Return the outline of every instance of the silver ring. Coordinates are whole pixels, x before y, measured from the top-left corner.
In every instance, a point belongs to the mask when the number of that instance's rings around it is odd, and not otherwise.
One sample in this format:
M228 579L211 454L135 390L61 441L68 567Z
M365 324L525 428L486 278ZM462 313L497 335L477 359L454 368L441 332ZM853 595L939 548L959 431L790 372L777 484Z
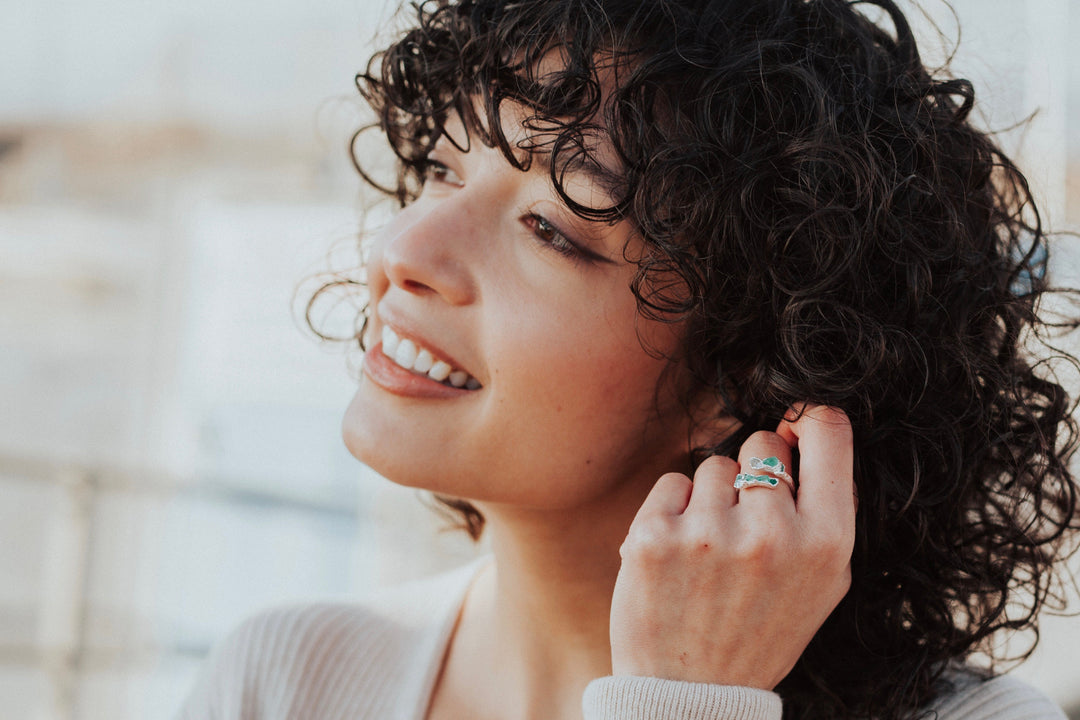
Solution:
M785 464L773 455L764 459L756 457L749 457L748 464L750 469L767 473L772 475L794 486L794 480L786 471Z
M776 478L768 475L759 475L740 473L736 475L733 487L738 490L750 487L767 487L774 488L778 486L780 481Z

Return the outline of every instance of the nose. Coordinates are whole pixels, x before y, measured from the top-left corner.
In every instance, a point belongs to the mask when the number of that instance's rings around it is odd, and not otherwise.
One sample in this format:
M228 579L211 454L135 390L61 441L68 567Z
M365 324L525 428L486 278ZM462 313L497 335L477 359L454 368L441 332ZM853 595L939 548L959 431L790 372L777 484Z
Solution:
M382 271L388 284L416 295L438 296L451 305L464 305L475 301L476 289L471 253L475 245L467 240L476 236L477 228L471 227L470 212L463 204L448 200L424 207L421 201L403 210L373 245L369 266Z

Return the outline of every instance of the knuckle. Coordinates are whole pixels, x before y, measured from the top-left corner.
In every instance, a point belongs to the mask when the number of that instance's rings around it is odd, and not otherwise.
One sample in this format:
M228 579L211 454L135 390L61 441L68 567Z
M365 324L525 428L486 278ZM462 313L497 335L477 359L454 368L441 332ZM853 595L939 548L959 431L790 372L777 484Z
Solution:
M749 436L743 446L759 444L770 447L780 445L786 448L787 444L784 441L777 433L766 430L758 430Z
M698 467L695 473L695 477L705 474L713 474L720 475L737 473L740 467L738 463L734 460L725 456L714 455L705 459Z
M657 485L670 486L674 488L680 488L691 481L689 477L682 473L676 472L669 472L660 476L656 483Z
M744 534L738 543L734 546L733 551L739 560L754 568L761 569L771 568L779 559L781 545L775 536L767 533L750 531Z
M829 529L818 533L806 544L805 553L816 560L816 564L824 570L835 572L843 571L850 574L850 562L853 544L844 532L833 529Z
M679 500L684 503L691 493L692 482L686 475L675 472L669 472L659 477L650 493L650 499L656 502L662 499L665 504Z
M671 555L673 543L673 530L665 518L655 517L633 524L620 548L620 555L624 560L631 559L643 562L666 559Z
M829 426L836 434L841 435L845 434L850 436L852 432L851 423L849 417L845 411L840 408L833 406L818 406L808 411L811 417Z

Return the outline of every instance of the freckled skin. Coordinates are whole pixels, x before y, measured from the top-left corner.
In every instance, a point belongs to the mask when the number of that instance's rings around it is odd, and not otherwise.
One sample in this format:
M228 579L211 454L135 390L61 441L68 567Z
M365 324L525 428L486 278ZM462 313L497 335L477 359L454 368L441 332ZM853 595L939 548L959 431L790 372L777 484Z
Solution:
M454 172L455 183L428 181L421 196L402 211L372 245L367 268L375 338L381 330L381 311L405 317L419 337L445 350L482 383L482 389L457 399L424 401L390 395L364 377L343 422L344 437L350 452L396 482L478 501L508 502L535 508L567 508L597 501L606 494L630 492L639 505L658 475L674 467L686 467L688 419L671 392L662 389L659 410L655 399L666 362L644 352L642 338L653 348L673 353L679 339L674 328L640 319L629 285L637 267L622 260L630 234L627 224L591 226L589 249L614 261L610 263L583 261L564 256L539 240L524 218L531 212L557 219L561 227L580 227L581 221L558 202L543 168L522 172L507 164L499 152L476 143L466 154L443 142L431 156Z

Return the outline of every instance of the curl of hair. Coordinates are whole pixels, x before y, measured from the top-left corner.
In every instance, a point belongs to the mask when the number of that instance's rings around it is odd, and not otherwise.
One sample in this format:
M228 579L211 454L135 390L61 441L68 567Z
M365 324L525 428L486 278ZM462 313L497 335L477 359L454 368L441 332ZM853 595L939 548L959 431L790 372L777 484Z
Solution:
M906 18L891 0L868 0L892 23L891 31L875 24L846 0L528 0L462 0L419 3L414 27L372 61L356 81L398 159L396 184L381 189L406 205L422 188L426 159L451 112L465 120L469 138L495 148L520 169L538 152L550 154L552 186L579 216L600 220L629 219L647 246L632 287L643 315L686 325L683 355L700 392L713 392L741 429L700 452L733 455L751 432L773 428L790 406L804 400L842 408L851 419L856 439L857 535L851 589L780 686L785 718L905 718L933 697L949 663L992 648L986 640L997 631L1035 630L1038 610L1065 602L1054 562L1069 551L1078 491L1067 464L1077 440L1071 401L1048 365L1029 352L1050 327L1037 312L1046 291L1047 239L1024 177L988 136L968 123L974 89L964 80L934 77L924 68ZM603 167L595 152L598 135L613 148L618 164L607 171L615 200L607 207L582 206L562 186L563 173L585 161ZM508 142L500 109L508 101L526 109L527 141ZM483 526L476 509L456 499L474 537Z

